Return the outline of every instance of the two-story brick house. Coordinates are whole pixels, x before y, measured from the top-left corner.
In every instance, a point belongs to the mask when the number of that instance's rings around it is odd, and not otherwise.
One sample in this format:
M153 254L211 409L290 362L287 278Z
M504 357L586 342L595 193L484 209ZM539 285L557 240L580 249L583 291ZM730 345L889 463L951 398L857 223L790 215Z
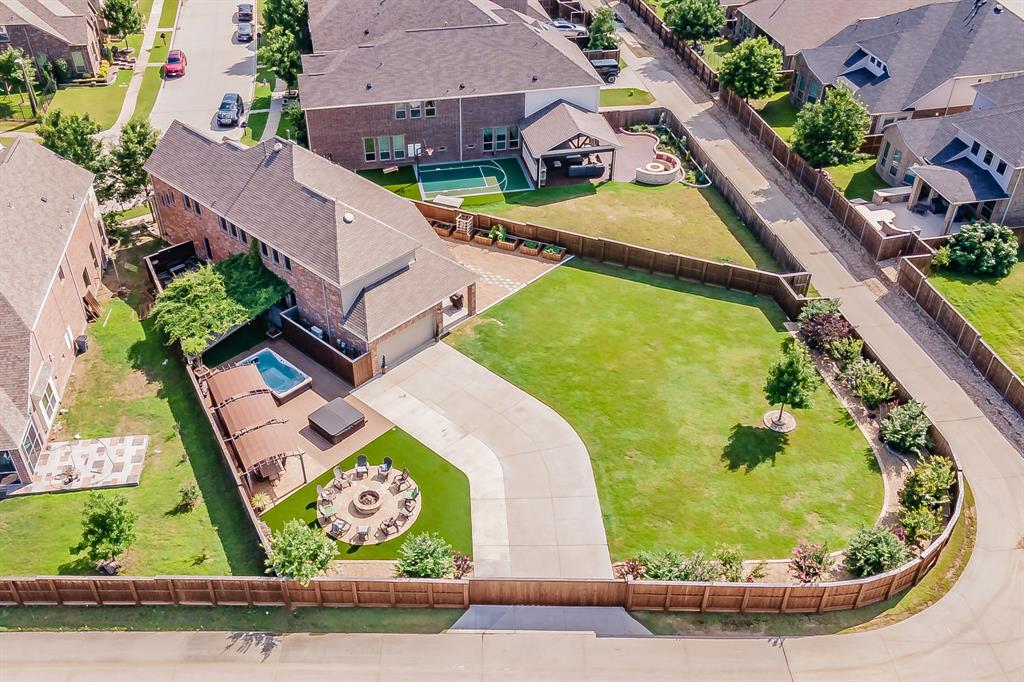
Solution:
M17 139L8 147L0 149L0 250L6 257L0 271L0 467L1 484L28 483L56 416L74 365L77 337L85 332L90 309L95 312L95 295L100 284L106 252L101 214L93 188L94 175L33 142Z
M200 258L214 262L256 247L266 266L285 280L292 289L290 296L307 327L316 327L331 345L370 355L376 373L386 361L392 365L408 353L437 337L441 329L443 300L456 293L464 293L471 315L475 312L475 275L450 258L450 251L413 204L367 180L292 143L276 138L248 148L227 141L217 142L175 120L164 135L146 165L153 186L156 217L162 237L171 244L192 241Z
M544 13L538 6L525 13L508 8L527 4L484 0L440 0L426 4L419 0L391 0L383 5L355 0L313 0L310 4L310 28L314 52L305 56L298 86L308 126L310 149L353 170L411 164L428 160L423 151L430 148L430 164L521 154L520 121L561 100L588 112L597 112L602 81L577 46L536 16Z
M98 18L100 3L96 0L0 0L0 52L10 46L22 49L38 66L63 58L75 76L94 76L99 69L102 58L102 36Z

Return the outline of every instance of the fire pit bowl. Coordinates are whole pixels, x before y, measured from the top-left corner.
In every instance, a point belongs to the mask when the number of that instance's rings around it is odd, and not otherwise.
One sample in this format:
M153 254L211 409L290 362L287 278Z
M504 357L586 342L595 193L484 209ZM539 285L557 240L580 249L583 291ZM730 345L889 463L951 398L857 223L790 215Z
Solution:
M362 489L354 496L352 504L358 512L369 516L379 510L383 502L383 497L379 491L372 489Z

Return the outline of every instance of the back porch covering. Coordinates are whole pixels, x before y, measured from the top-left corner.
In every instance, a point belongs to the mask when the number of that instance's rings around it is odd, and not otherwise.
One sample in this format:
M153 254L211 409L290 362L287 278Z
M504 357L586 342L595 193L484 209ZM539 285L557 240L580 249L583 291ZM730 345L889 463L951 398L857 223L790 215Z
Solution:
M588 111L574 104L561 100L551 104L520 120L518 124L522 138L534 158L539 158L556 151L574 153L579 150L566 148L562 150L557 149L579 136L585 136L591 138L595 144L587 149L599 148L603 151L620 148L617 135L602 114Z

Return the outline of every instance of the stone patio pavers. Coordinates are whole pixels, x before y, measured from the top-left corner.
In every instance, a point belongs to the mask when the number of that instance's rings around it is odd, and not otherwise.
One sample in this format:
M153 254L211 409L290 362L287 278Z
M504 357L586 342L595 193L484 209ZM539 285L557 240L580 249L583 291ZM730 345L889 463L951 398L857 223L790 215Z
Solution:
M356 390L354 395L465 472L470 481L475 570L477 576L542 577L611 577L612 572L592 468L586 448L571 426L547 406L445 344L436 344Z
M11 495L26 495L50 492L73 491L139 485L150 437L143 435L108 438L50 442L40 455L30 483L7 491ZM76 479L65 484L59 476L68 466L76 472Z

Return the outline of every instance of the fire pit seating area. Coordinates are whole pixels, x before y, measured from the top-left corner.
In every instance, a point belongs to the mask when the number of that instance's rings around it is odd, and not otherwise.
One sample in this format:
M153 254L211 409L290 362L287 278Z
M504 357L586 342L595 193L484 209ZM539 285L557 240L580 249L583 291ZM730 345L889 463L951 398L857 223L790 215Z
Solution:
M681 166L680 158L665 152L657 151L653 160L636 169L636 182L648 185L666 185L678 179Z
M410 528L419 514L422 504L419 488L406 469L396 470L392 458L386 456L380 465L371 466L365 455L358 455L355 468L345 471L335 466L333 479L325 485L318 485L316 502L318 523L332 538L354 545L378 544L397 537Z

